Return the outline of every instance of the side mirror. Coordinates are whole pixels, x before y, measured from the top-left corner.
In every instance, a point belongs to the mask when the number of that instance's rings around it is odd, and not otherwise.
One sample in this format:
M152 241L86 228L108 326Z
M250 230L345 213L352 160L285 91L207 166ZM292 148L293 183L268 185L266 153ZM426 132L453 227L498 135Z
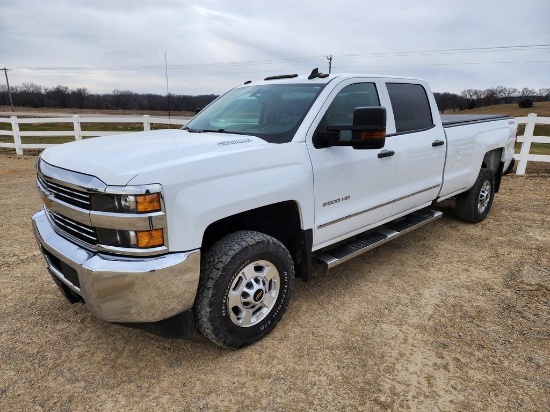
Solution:
M351 146L355 149L379 149L384 147L386 134L386 108L379 106L374 107L359 107L354 110L352 125L336 125L328 126L325 131L319 131L316 135L316 139L321 141L323 147L338 146ZM339 132L345 130L350 130L352 134L351 140L339 140L337 137Z

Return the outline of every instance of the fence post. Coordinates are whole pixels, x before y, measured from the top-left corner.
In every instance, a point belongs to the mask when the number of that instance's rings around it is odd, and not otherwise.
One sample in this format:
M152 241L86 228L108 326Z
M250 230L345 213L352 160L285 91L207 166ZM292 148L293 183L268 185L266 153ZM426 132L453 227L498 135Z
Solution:
M11 122L14 141L17 156L18 155L23 155L23 152L21 139L19 127L18 122L18 120L16 116L10 116Z
M525 128L524 137L522 145L520 152L520 159L516 171L516 175L524 175L526 170L527 162L527 158L529 154L530 150L531 143L534 133L534 129L536 122L537 114L533 113L528 115L528 119Z
M150 116L148 115L144 115L143 118L143 130L146 131L150 131Z
M81 126L80 122L79 115L73 115L72 118L73 118L73 122L75 135L75 141L83 140L82 139Z

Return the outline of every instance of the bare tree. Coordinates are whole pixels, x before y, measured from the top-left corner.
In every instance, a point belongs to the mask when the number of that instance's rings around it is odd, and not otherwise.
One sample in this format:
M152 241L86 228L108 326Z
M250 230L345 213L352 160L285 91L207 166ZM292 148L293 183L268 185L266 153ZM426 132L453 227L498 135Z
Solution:
M490 88L483 91L483 95L482 100L484 106L488 106L497 104L498 100L497 93L495 88Z
M538 94L543 100L544 101L549 101L550 99L550 88L541 88L540 90L539 88Z
M80 109L84 109L86 106L86 101L89 94L87 89L85 88L78 88L70 91L71 107L74 107Z
M44 95L42 87L33 83L24 83L18 88L17 101L17 105L28 107L32 107L39 108L44 106Z
M533 89L532 89L525 87L520 91L519 96L522 99L530 98L534 96L536 93L537 92Z
M501 97L504 103L508 103L508 104L513 102L515 97L518 96L519 92L518 89L514 88L509 88L503 87L501 91Z
M53 107L66 108L68 102L69 88L66 86L59 85L54 88L46 90L46 97L50 99L53 103Z

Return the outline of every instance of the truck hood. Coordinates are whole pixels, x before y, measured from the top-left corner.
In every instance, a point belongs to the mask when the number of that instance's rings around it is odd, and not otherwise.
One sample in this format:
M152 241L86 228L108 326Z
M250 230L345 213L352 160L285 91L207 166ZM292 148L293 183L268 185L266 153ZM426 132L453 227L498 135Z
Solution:
M184 130L162 130L100 137L69 143L46 149L41 156L43 160L52 165L65 169L94 176L98 178L108 185L126 185L136 176L143 172L203 158L217 156L221 152L240 150L268 143L258 137L216 133L190 133Z

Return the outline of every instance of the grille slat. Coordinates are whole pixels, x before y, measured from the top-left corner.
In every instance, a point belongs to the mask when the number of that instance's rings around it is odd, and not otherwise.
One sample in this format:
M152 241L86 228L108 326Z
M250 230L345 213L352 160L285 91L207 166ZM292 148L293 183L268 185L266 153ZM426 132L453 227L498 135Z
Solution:
M56 222L60 224L68 227L74 230L87 232L86 233L91 236L94 236L95 232L92 228L86 225L81 224L71 220L61 215L52 212L52 216Z
M45 183L51 188L54 188L64 194L74 195L79 196L82 200L86 200L90 197L89 196L88 194L83 192L79 192L73 189L69 189L65 187L49 181Z
M75 238L86 243L90 245L97 245L97 236L94 228L75 221L64 216L54 213L47 211L52 223L56 229L62 232L70 237Z
M42 178L38 175L38 180L41 185L46 189L53 194L55 198L69 204L82 208L89 210L91 209L91 201L89 193L64 186L54 183L51 181Z
M75 200L80 201L84 203L89 203L89 195L84 193L79 193L75 191L71 191L63 188L57 185L56 185L49 183L48 185L48 189L58 195L68 197Z

